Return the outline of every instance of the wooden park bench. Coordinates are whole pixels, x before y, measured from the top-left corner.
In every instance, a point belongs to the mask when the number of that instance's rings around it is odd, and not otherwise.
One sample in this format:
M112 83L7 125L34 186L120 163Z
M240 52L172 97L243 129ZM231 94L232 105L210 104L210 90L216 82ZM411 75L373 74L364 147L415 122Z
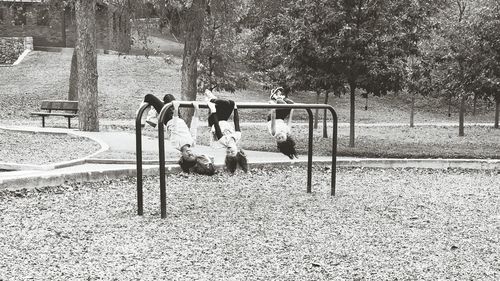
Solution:
M43 100L41 103L41 109L46 111L32 112L31 115L36 116L42 116L42 127L45 127L45 117L52 116L62 116L68 118L68 128L71 128L71 118L78 116L77 112L78 112L78 101L56 100Z

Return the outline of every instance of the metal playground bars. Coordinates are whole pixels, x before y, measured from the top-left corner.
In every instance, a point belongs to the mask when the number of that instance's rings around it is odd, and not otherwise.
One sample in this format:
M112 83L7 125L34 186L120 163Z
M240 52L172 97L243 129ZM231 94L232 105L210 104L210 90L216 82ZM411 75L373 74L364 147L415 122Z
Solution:
M332 106L324 104L302 104L298 103L292 104L272 104L262 103L236 102L237 109L278 109L282 108L297 109L305 109L308 114L309 127L308 142L307 184L307 193L311 193L312 171L313 143L313 118L312 109L325 109L331 112L333 120L332 143L331 181L331 195L335 196L336 170L337 146L337 132L338 120L337 115ZM171 107L172 103L164 104L158 118L159 171L160 177L160 194L161 218L166 218L166 179L165 162L164 121L166 117L166 110ZM143 184L142 161L142 147L141 120L145 111L150 105L145 103L137 110L136 123L136 148L137 182L137 197L138 215L143 215ZM193 107L192 102L186 101L175 101L179 103L179 107ZM207 103L198 103L200 108L208 108Z

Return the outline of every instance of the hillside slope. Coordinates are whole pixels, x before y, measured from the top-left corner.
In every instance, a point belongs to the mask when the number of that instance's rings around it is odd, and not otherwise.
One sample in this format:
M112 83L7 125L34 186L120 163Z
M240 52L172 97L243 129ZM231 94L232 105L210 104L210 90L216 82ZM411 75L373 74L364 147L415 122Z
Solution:
M172 64L161 57L151 56L147 58L143 56L127 55L123 56L103 54L98 54L99 93L100 115L103 120L114 121L133 120L137 109L145 94L150 93L160 97L169 92L180 99L180 72L181 60L175 57ZM0 119L3 123L22 122L40 122L29 118L29 113L37 109L41 99L65 99L67 96L71 57L71 53L53 53L36 51L29 54L22 63L15 67L0 67ZM405 96L390 95L382 97L369 97L368 110L364 110L366 101L358 94L356 104L356 122L367 123L409 123L409 98ZM437 99L427 99L420 97L417 100L417 112L414 122L459 122L455 108L452 117L447 117L447 106ZM250 101L267 102L269 91L254 85L248 89L232 93L220 93L218 95L240 101ZM337 111L340 122L349 122L349 96L345 95L340 97L330 97L329 102ZM494 107L487 107L485 103L478 103L477 116L466 115L466 122L493 122ZM242 121L264 121L268 111L262 110L242 112ZM316 103L315 94L305 93L294 93L290 97L297 102ZM297 111L297 119L305 119L305 112Z

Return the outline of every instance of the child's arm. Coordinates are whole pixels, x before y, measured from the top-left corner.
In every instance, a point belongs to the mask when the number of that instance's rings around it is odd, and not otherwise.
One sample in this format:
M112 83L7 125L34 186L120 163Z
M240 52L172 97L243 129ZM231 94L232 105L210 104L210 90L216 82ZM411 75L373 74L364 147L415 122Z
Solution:
M171 132L175 132L177 129L177 124L179 117L179 103L176 101L172 101L172 105L174 109L173 113L171 129L170 131L171 131L168 137L170 140Z
M275 136L276 132L276 111L277 110L273 109L271 111L271 132L272 136Z
M292 108L289 115L288 121L287 123L288 127L291 127L292 122L292 118L294 110Z
M196 143L197 135L197 131L199 120L198 112L199 110L199 106L197 102L193 102L194 112L193 116L191 120L190 129L190 133L193 138L194 142L195 143Z
M235 103L233 112L234 114L234 122L235 130L236 132L240 132L240 126L239 115L238 110L236 105Z

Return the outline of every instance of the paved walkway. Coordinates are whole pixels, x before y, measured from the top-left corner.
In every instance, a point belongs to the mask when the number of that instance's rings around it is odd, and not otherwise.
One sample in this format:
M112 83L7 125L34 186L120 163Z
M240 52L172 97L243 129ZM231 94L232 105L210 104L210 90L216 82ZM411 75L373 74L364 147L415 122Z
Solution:
M32 127L0 127L1 129L72 134L93 139L101 145L101 150L84 158L65 162L39 166L35 165L21 165L0 163L0 169L9 170L16 169L16 171L8 171L0 172L0 189L36 188L43 186L57 185L74 182L94 181L136 175L135 154L135 134L126 132L83 132L72 129ZM493 169L500 170L500 160L464 159L398 159L337 157L337 166L391 168L426 168L439 169L454 168L477 169ZM256 167L266 165L307 165L307 155L300 156L298 160L290 160L280 153L271 152L247 151L250 167ZM195 148L200 152L212 155L217 166L222 167L225 153L222 149L215 151L207 146L199 146ZM175 163L179 154L175 150L166 146L166 155L171 155L167 160L167 170L171 172L180 172L179 166ZM143 153L158 153L158 140L143 136ZM158 161L154 160L144 161L143 175L159 175ZM133 155L134 159L105 159L97 156L107 151ZM313 157L313 162L327 165L331 165L331 157L323 156Z

